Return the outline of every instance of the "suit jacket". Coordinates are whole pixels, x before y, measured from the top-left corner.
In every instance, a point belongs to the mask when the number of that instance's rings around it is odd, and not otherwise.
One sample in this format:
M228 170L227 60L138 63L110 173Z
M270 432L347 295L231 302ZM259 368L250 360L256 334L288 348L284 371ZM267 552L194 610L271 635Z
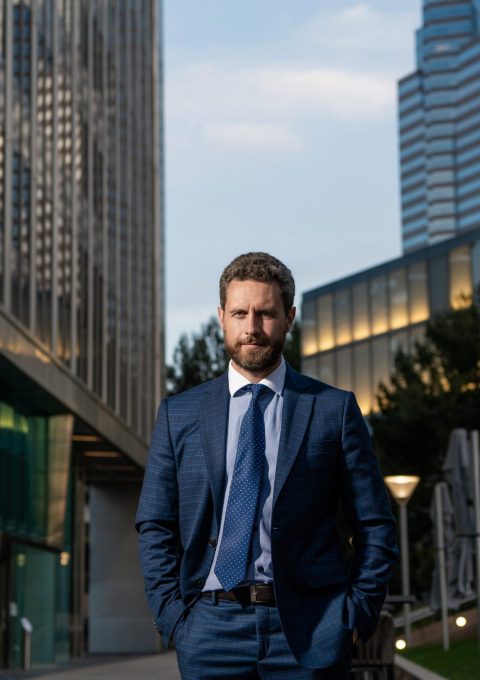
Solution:
M353 394L299 374L287 366L281 433L274 489L271 534L274 591L285 636L292 652L302 666L319 669L333 664L349 652L353 628L365 642L375 628L397 554L396 530L383 480L373 451L370 437ZM200 595L211 566L220 525L225 487L225 465L229 399L227 373L219 378L164 400L160 406L153 434L136 520L146 593L156 626L166 640L173 636L177 624ZM339 498L352 531L355 555L349 572L345 566L335 522Z

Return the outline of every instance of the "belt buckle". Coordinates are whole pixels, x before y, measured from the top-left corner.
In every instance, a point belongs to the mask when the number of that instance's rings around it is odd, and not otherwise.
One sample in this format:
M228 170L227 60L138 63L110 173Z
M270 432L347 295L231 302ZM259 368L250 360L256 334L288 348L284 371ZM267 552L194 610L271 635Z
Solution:
M252 603L256 603L257 601L257 594L256 587L257 586L253 585L250 590L250 600Z

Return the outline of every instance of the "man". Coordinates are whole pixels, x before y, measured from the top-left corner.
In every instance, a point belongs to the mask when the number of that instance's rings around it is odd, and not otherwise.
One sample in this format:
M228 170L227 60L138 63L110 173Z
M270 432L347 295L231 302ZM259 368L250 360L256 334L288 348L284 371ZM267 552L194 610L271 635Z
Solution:
M294 322L294 282L289 268L267 253L249 253L238 257L221 273L218 315L231 361L226 375L162 401L155 426L136 522L147 597L157 628L165 642L174 641L183 680L277 678L339 680L349 677L353 635L366 641L375 627L397 553L394 525L385 488L361 414L353 395L294 372L281 357L286 335ZM335 522L339 499L352 531L355 556L349 574L343 562Z

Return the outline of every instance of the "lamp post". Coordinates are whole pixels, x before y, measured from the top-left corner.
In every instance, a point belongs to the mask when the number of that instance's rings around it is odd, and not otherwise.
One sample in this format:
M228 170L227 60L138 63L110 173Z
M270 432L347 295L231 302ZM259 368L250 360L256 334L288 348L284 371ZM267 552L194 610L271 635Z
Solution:
M410 596L410 585L408 539L407 505L420 480L420 477L411 475L397 475L395 476L386 476L384 479L389 490L399 507L400 527L400 535L402 586L402 593L404 597ZM404 603L404 627L407 644L411 643L410 603Z

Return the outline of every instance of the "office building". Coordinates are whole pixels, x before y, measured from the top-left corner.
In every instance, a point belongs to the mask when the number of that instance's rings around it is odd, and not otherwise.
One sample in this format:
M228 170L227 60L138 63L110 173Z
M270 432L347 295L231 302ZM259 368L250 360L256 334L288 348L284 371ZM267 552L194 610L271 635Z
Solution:
M32 664L51 664L85 652L153 651L157 642L144 601L133 526L134 514L148 444L163 383L163 210L160 9L159 0L6 0L0 3L0 667L21 666L24 650L23 617L32 622Z
M409 252L480 226L480 0L423 0L423 25L417 32L416 71L399 81L399 114L402 232L403 252Z
M459 308L470 303L474 291L480 284L480 229L476 229L379 265L303 294L302 317L302 364L304 372L323 381L354 392L364 415L376 408L375 395L380 382L387 384L394 366L394 358L398 349L409 350L414 342L423 340L427 320L436 313Z

